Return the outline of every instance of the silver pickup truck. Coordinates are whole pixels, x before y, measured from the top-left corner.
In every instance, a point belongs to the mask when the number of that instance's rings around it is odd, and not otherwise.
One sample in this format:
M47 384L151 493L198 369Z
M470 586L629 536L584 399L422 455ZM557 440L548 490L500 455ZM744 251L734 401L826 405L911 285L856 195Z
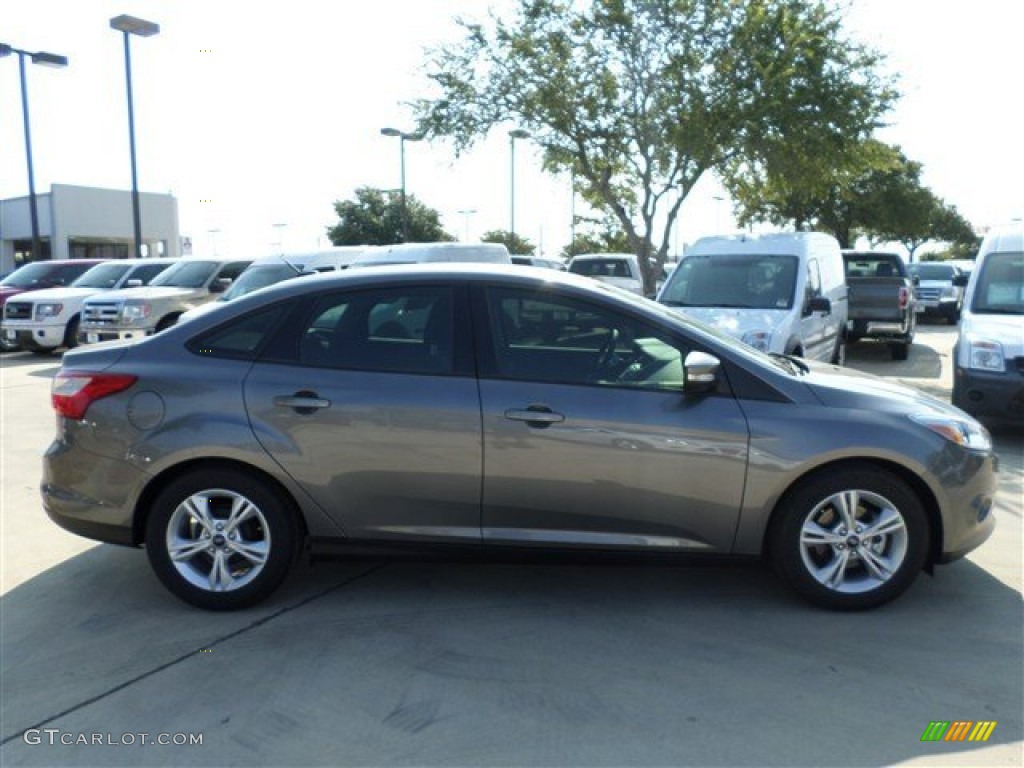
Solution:
M79 342L85 344L122 339L140 338L154 334L174 324L183 312L212 300L219 294L224 292L234 279L250 264L252 260L187 258L182 259L159 275L147 286L112 291L87 299L83 305L78 333Z
M913 282L901 257L893 253L844 251L843 256L848 293L848 319L846 335L847 344L866 338L877 339L888 343L893 360L907 360L917 324Z

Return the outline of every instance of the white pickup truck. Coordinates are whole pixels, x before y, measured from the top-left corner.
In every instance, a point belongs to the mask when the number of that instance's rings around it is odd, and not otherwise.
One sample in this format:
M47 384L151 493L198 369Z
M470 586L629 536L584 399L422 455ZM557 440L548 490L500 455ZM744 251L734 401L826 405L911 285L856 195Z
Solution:
M187 310L212 300L219 294L224 292L234 279L250 264L252 260L214 258L210 259L189 257L181 259L158 276L147 286L112 291L86 300L82 310L77 341L87 344L112 340L140 338L151 335L173 325L181 314Z
M68 286L25 293L7 302L4 308L3 331L8 341L36 354L48 354L62 346L70 348L76 345L82 307L87 299L104 292L124 288L145 286L177 260L167 258L112 260L95 265Z

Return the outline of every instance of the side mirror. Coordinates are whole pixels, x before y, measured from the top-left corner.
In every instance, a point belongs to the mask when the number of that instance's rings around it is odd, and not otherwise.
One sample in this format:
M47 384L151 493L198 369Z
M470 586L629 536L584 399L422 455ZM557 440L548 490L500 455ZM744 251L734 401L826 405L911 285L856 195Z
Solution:
M690 351L684 361L684 391L689 394L709 392L716 387L721 363L717 357L700 351Z
M920 285L920 279L919 275L915 274L911 276L911 281L912 283L915 287Z
M225 292L232 282L230 278L218 278L210 285L209 289L210 293L221 293Z
M808 314L819 312L826 314L831 314L831 302L827 297L817 296L811 298L808 302L806 312Z
M124 284L124 288L128 288L143 287L143 281L137 278L133 278L127 280Z
M953 277L953 285L959 287L966 287L969 281L969 275L961 273Z

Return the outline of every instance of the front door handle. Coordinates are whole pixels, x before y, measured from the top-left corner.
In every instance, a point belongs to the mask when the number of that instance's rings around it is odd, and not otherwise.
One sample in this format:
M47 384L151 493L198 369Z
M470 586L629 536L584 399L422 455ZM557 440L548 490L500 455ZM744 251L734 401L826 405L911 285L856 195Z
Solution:
M553 412L549 407L542 405L531 405L525 409L509 409L505 411L504 415L506 419L525 422L531 426L541 428L549 426L552 424L564 422L565 418L563 414Z
M324 398L320 398L315 392L301 391L292 395L274 396L273 401L274 405L280 407L285 407L294 409L297 413L305 415L311 414L322 408L327 408L331 406L331 401Z

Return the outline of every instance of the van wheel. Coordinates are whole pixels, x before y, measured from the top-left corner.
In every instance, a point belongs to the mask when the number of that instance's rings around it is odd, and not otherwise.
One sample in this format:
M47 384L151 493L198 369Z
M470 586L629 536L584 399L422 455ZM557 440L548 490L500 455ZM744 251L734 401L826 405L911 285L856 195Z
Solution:
M153 571L173 594L192 605L211 610L232 610L252 606L269 596L284 580L295 556L298 539L295 514L290 502L275 489L257 476L232 469L193 471L172 482L155 499L146 527L146 549Z
M845 366L846 356L846 349L847 343L844 336L840 335L837 339L834 351L831 360L831 364L839 366Z
M769 536L770 551L779 574L801 596L818 606L839 610L861 610L875 607L893 599L908 589L924 565L929 547L930 533L926 514L920 500L900 478L883 470L863 466L823 472L804 481L782 500L782 507Z

